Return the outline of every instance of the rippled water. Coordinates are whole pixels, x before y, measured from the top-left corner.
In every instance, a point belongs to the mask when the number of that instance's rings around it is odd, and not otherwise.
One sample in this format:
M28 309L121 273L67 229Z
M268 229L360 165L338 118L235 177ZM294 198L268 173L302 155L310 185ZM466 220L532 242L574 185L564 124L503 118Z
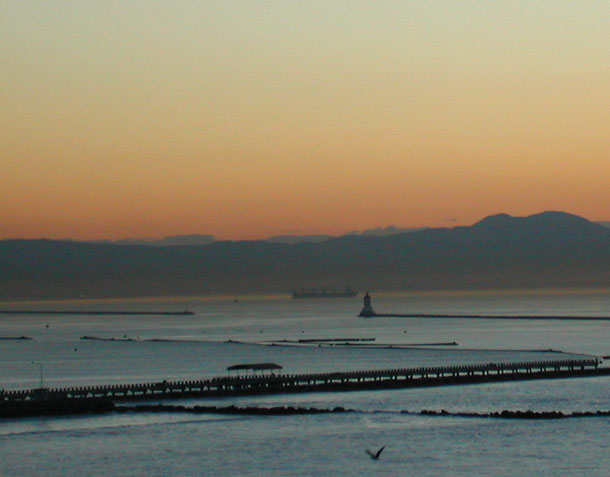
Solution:
M425 409L485 412L504 410L531 410L592 411L610 409L610 378L594 378L454 386L437 388L264 396L206 400L204 404L269 406L286 405L326 408L338 406L359 410L355 413L299 416L234 416L183 414L132 414L0 421L0 475L370 475L609 475L610 418L603 417L540 421L426 416L400 413ZM197 314L190 316L132 316L0 315L0 336L31 336L33 341L0 341L0 388L37 387L41 362L45 386L54 386L189 379L225 374L228 364L267 361L279 363L289 373L564 358L559 352L600 355L610 354L610 322L444 319L357 318L361 300L291 300L279 297L240 297L237 303L232 299L190 299L188 307ZM400 312L488 314L610 315L609 292L557 294L435 294L374 296L374 307L380 312ZM268 346L271 341L337 337L344 338L375 338L375 343L397 345L456 341L459 346L408 348ZM183 299L111 302L23 304L19 307L151 310L184 308ZM379 461L372 461L364 452L365 448L387 446ZM82 336L130 338L134 341L92 341L78 339ZM175 401L187 405L202 404L202 400Z

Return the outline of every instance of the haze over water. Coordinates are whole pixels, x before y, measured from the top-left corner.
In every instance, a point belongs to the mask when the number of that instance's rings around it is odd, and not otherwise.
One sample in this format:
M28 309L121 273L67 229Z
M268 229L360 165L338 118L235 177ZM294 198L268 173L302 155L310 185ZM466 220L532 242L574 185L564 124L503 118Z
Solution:
M168 413L66 418L38 418L2 421L0 429L3 453L2 475L78 474L183 475L330 475L380 474L385 475L608 475L608 417L584 418L545 421L442 417L400 414L401 409L418 412L423 409L484 412L523 410L597 411L610 409L608 378L566 379L404 390L303 394L179 401L174 403L254 406L343 407L359 410L354 414L314 416L235 416L174 414ZM284 366L283 372L333 371L566 358L574 356L608 354L610 331L607 322L454 320L381 318L356 318L361 299L293 300L282 297L240 297L236 303L233 299L188 299L193 316L2 316L0 336L28 335L32 341L1 341L0 381L6 389L38 386L39 367L31 362L43 362L45 386L193 379L226 374L225 367L241 362L276 362ZM610 294L603 291L564 293L496 293L380 295L373 300L378 311L415 309L432 313L450 310L461 313L580 315L609 315ZM336 338L375 338L377 343L408 344L457 341L458 346L398 349L382 348L296 346L264 346L265 342L287 339ZM183 308L181 299L74 303L69 306L102 309L124 307L141 311ZM379 462L371 461L363 449L388 446ZM115 342L79 340L82 335L135 339ZM171 341L146 341L157 337Z

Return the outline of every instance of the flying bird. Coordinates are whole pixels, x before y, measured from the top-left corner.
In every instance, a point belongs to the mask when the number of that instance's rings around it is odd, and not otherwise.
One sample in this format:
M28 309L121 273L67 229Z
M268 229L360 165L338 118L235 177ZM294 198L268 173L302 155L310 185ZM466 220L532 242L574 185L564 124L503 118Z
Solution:
M366 453L374 460L378 460L382 452L385 448L385 446L383 446L375 453L374 453L368 449L366 449Z

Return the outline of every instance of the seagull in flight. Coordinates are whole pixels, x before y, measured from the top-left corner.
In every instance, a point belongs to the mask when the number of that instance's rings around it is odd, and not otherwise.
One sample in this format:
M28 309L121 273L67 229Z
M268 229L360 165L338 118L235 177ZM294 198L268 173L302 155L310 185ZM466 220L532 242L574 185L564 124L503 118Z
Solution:
M374 460L378 460L382 452L385 448L385 446L383 446L375 453L374 453L368 449L366 449L366 453Z

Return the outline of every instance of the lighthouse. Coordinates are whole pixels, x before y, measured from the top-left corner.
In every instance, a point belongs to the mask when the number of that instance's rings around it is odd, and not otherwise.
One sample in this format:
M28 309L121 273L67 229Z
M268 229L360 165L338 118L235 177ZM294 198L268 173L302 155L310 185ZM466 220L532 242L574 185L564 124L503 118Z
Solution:
M361 317L372 317L376 315L371 305L371 298L368 292L367 292L364 297L363 304L364 305L359 315Z

